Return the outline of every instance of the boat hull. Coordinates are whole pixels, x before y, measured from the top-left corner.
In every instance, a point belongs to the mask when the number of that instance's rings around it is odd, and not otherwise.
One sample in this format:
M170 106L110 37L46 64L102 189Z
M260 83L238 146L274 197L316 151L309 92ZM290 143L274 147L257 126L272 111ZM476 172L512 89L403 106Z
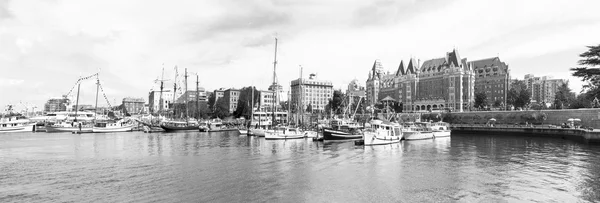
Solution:
M235 131L239 131L236 129L214 129L212 130L208 130L208 132L222 132Z
M21 132L33 132L34 130L34 125L36 124L29 124L27 125L20 126L8 127L0 127L0 133L4 133Z
M298 139L302 139L306 138L306 135L305 134L301 132L297 133L286 133L279 131L269 131L265 133L265 139L268 140L279 140Z
M403 132L404 138L404 139L408 141L411 140L416 140L433 139L434 137L434 133L432 132L411 131L410 131L406 131L408 132Z
M184 131L194 130L198 130L198 126L169 126L161 125L160 127L166 132Z
M104 128L100 127L94 127L92 130L92 132L97 133L106 133L123 132L129 132L133 131L134 126L123 126L121 127L108 127Z
M247 135L248 134L248 130L238 130L239 133L243 135Z
M374 132L365 132L363 141L365 146L380 145L386 145L390 144L399 143L401 139L401 136L383 136L378 134Z
M249 131L249 135L261 137L265 137L265 130L261 129L252 129Z
M45 126L46 132L51 133L70 132L75 132L88 133L92 132L92 128L90 127L84 127L80 128L76 127L61 127Z
M434 137L450 137L451 135L451 130L445 130L441 131L433 131Z
M363 135L359 134L353 134L341 131L337 131L329 129L324 129L323 132L323 140L349 140L362 139L363 137Z

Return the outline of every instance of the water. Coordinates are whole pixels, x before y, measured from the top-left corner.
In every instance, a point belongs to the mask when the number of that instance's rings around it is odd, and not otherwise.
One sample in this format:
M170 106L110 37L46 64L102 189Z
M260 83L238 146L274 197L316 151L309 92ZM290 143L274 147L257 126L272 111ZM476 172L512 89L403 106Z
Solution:
M194 132L167 134L148 134L134 132L114 134L60 134L32 133L0 135L0 202L257 202L454 202L495 202L499 201L516 202L573 202L600 201L600 146L587 145L559 139L529 138L506 136L456 136L431 140L406 142L387 146L358 147L351 143L323 143L304 140L273 141L254 137L240 136L236 132L211 134Z

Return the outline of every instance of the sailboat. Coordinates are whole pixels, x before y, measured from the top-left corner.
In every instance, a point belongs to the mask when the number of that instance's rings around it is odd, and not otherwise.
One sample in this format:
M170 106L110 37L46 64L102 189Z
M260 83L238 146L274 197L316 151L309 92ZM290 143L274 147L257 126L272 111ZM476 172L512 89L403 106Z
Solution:
M79 100L81 81L95 77L97 78L99 73L97 73L90 76L82 78L80 77L77 82L78 87L77 92L76 103L74 111L74 119L71 121L67 118L72 116L69 113L68 117L61 121L47 122L45 127L46 131L50 133L55 132L61 132L84 133L91 133L93 126L93 122L87 122L88 120L78 120L79 108L78 104ZM94 112L94 116L96 115Z
M160 125L161 128L168 132L178 131L195 130L199 130L199 126L198 122L194 120L192 121L189 120L189 112L187 102L188 104L187 97L185 101L186 103L186 117L185 121L181 121L173 120L163 121ZM187 95L187 67L185 70L185 91ZM176 80L175 82L175 90L176 88ZM174 98L175 96L175 91L174 93Z
M273 125L276 120L275 105L274 101L271 110L272 116L272 130L266 131L265 134L265 139L269 140L292 139L302 139L306 137L305 133L298 128L293 128L289 126L280 127L276 127ZM273 97L276 98L275 95L277 92L277 86L278 88L276 77L277 52L277 38L275 38L275 55L274 59L273 80Z

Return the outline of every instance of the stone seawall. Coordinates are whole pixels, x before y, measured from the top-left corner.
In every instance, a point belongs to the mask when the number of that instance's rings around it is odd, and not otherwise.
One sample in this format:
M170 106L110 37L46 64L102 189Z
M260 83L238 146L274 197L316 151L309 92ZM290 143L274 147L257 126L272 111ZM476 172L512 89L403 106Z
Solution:
M600 143L600 131L592 131L581 129L571 129L535 127L515 127L507 125L505 126L488 127L480 126L456 125L451 127L452 131L452 134L485 134L508 135L521 135L532 136L549 137L556 138L573 140L588 143Z
M453 124L485 124L492 118L496 119L496 124L517 124L532 123L538 125L559 125L565 122L570 118L577 118L581 119L581 125L598 129L600 129L600 109L569 109L565 110L517 111L488 111L466 112L438 113L421 113L421 120L428 120L439 121L442 117L444 121Z

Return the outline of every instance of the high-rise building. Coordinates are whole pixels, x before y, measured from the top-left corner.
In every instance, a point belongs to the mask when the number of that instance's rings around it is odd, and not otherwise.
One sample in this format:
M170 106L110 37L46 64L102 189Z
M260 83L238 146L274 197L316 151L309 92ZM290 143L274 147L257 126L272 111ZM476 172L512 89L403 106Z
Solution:
M150 112L154 113L158 113L161 109L160 97L161 91L158 91L152 90L149 92L148 103ZM162 110L165 111L169 109L169 103L170 105L173 101L173 92L170 91L172 90L163 90L162 93L162 101L163 99L162 106Z
M550 76L535 77L533 74L526 74L525 77L525 83L527 84L527 88L531 91L531 103L543 103L549 105L553 103L555 98L556 93L559 87L568 81L561 79L554 79Z
M475 73L475 85L474 89L475 93L482 92L486 94L488 101L492 104L497 102L502 104L503 107L506 102L507 93L509 89L510 79L510 74L509 70L508 65L500 60L499 57L494 57L492 58L482 59L469 62Z
M45 103L44 108L44 112L54 112L67 111L67 107L71 104L70 100L66 95L61 98L54 98L50 99Z
M317 74L310 74L309 79L301 78L291 81L291 102L295 104L304 111L310 106L313 111L317 111L324 110L326 105L328 104L329 100L333 98L333 85L331 81L317 79Z
M134 115L143 113L145 102L146 101L142 98L135 98L127 97L122 99L122 104L127 112L128 113L131 115Z
M278 105L274 103L276 99L276 96L273 91L258 90L259 95L255 95L255 97L259 97L259 102L258 106L255 106L256 109L258 109L258 111L271 111L271 110L275 104L275 106Z

